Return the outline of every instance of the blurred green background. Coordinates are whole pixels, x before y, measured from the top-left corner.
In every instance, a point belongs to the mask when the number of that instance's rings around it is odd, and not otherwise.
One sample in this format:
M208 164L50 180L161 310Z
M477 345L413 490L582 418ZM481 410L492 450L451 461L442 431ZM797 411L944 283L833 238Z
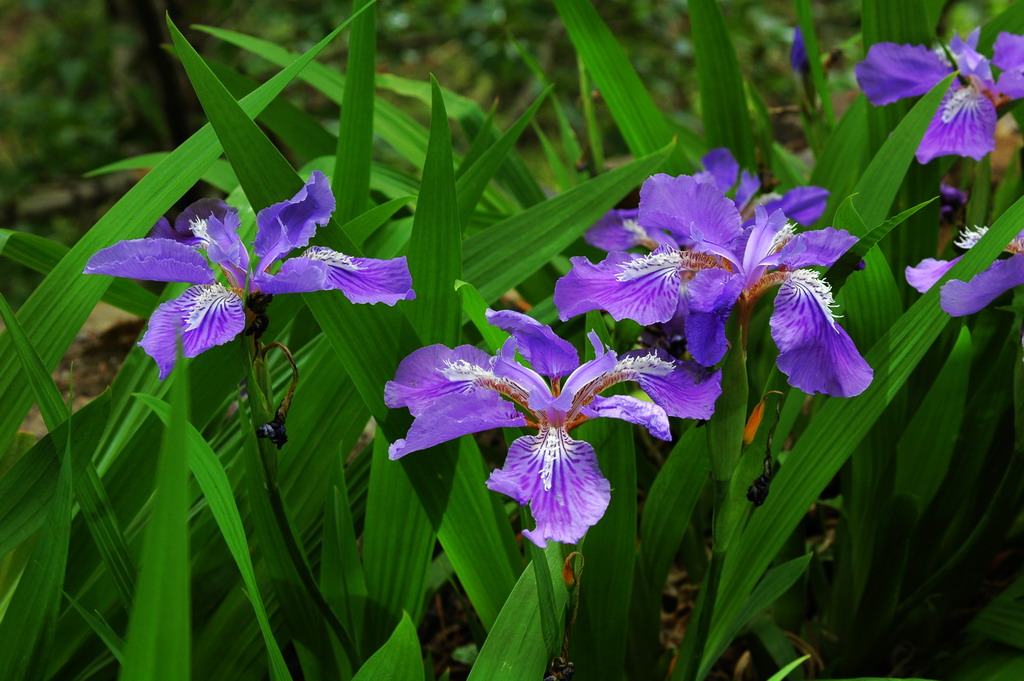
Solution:
M343 20L351 11L350 1L188 0L85 0L71 3L52 0L0 0L0 215L3 228L28 231L71 245L137 178L133 172L83 179L85 172L125 157L176 147L204 122L201 110L173 56L166 51L165 11L182 27L206 24L252 34L301 52ZM500 125L521 114L541 88L509 38L513 37L536 59L569 106L577 131L583 128L578 116L579 82L574 51L552 6L547 1L381 0L378 4L378 70L424 80L432 72L448 88L490 107L495 101ZM699 104L685 0L598 1L595 6L618 37L661 108L699 130ZM795 104L798 90L788 59L795 14L790 0L722 0L743 69L776 115L778 137L796 150L801 146ZM812 1L823 52L833 52L829 76L853 90L851 68L860 55L857 0ZM275 70L264 61L197 31L188 35L201 53L263 80ZM1007 4L1008 0L957 1L945 15L941 35L970 29ZM0 291L17 307L42 276L4 260ZM330 126L337 125L337 110L329 101L301 84L292 85L287 96ZM605 144L610 158L626 151L598 99L598 112L606 134ZM519 145L540 177L546 177L545 162L529 130ZM344 69L346 42L343 38L328 49L321 61ZM537 120L545 130L555 131L553 111L545 106ZM427 119L423 105L412 101L401 104L413 115Z

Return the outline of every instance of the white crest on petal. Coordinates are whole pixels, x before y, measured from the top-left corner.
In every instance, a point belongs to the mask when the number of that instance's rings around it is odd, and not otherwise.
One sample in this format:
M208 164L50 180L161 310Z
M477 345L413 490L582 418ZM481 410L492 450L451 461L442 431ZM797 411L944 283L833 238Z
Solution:
M456 382L497 381L502 380L495 376L493 372L478 365L471 363L464 359L453 361L447 359L443 361L444 367L438 369L449 381Z
M312 260L320 261L324 262L330 266L351 271L358 271L366 268L355 263L352 257L332 250L328 248L314 246L306 250L302 256Z
M620 358L616 364L613 373L621 372L636 373L642 373L647 375L660 376L665 376L672 373L676 368L675 364L660 357L656 354L652 352L646 355L633 355Z
M821 279L818 273L810 269L799 269L790 273L788 283L798 289L800 293L809 294L817 303L834 329L835 319L841 317L833 312L834 307L838 307L834 300L831 287L825 280Z
M951 68L955 68L954 64L950 60L945 49L940 46L933 49L933 53L939 57L943 63Z
M654 253L619 264L620 271L616 276L616 280L620 282L630 281L651 274L657 273L667 278L682 269L682 261L679 251L672 250L659 253Z
M202 218L197 217L189 222L189 226L190 230L194 236L200 239L203 243L208 245L212 242L208 232L207 220Z
M193 330L201 326L208 315L228 305L240 300L239 295L219 284L201 285L202 291L191 303L191 309L186 320L186 327L184 331Z
M768 250L768 254L775 253L783 247L788 241L794 237L795 233L795 224L791 222L787 221L783 227L775 234L771 246Z
M954 92L945 103L942 110L941 120L944 124L948 124L958 116L966 109L971 114L975 115L979 112L981 100L983 96L980 92L973 87L961 87Z
M538 436L542 438L538 454L543 458L540 476L545 491L551 491L553 471L555 462L568 459L567 449L570 438L567 432L562 428L549 428L542 429Z
M633 219L624 219L622 222L622 228L632 235L638 240L642 240L647 239L647 234L644 229L639 226L637 220Z
M989 226L982 227L976 226L972 229L967 227L963 229L958 237L954 242L957 246L963 249L969 249L976 245L981 238L989 231Z

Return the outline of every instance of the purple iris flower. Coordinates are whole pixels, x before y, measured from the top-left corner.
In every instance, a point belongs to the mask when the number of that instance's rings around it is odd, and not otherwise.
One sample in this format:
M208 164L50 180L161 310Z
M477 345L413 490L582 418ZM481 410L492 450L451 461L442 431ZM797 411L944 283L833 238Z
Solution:
M991 61L976 50L980 30L976 29L964 40L956 34L950 44L950 52L956 63L955 69L942 50L933 50L921 45L878 43L871 46L865 60L854 67L858 82L871 103L877 106L891 103L904 98L924 94L955 70L959 70L960 78L953 81L931 122L917 151L917 160L925 164L937 156L952 155L964 156L980 160L995 148L994 136L998 117L997 108L1010 100L1024 96L1024 36L1002 32L994 43L994 56ZM1002 69L997 81L993 79L991 64Z
M797 26L794 31L793 41L790 56L791 68L798 74L802 76L807 76L810 72L810 65L801 29Z
M803 186L792 189L781 196L773 193L758 195L761 185L759 179L746 170L742 170L728 148L717 148L708 152L702 159L703 170L692 176L695 181L713 186L723 193L733 190L737 209L742 213L747 224L751 224L755 206L762 205L770 212L780 209L793 220L802 225L810 225L821 217L826 207L829 193L826 189L814 186ZM635 246L642 246L652 251L663 245L674 247L691 245L685 242L677 242L677 237L661 226L648 223L641 219L641 209L612 209L585 233L585 239L589 244L610 252L627 250Z
M725 321L737 305L745 328L755 302L773 286L780 286L770 324L772 336L780 351L777 364L792 385L808 393L818 392L845 397L860 394L870 382L873 373L833 314L834 301L829 285L810 266L830 266L857 241L847 231L828 228L796 234L782 210L756 206L754 223L746 226L736 204L717 188L694 177L655 174L642 186L638 222L665 229L680 243L694 244L685 250L663 245L647 256L615 251L597 265L582 257L572 258L572 270L556 283L554 301L563 320L589 310L606 310L617 320L628 318L645 325L683 318L687 350L702 366L713 366L726 353Z
M267 294L308 292L333 289L341 290L353 303L394 303L415 297L405 256L389 260L352 257L324 247L311 246L298 256L285 260L275 274L269 270L293 249L306 246L319 226L327 223L336 203L326 177L317 170L293 198L266 208L258 213L254 254L259 260L250 273L250 257L237 232L241 225L237 210L217 199L203 199L188 206L172 225L162 217L145 238L123 241L97 252L88 262L83 272L157 281L191 283L181 296L158 306L139 345L158 363L160 380L168 375L175 363L177 336L181 334L184 357L192 357L235 338L246 326L245 294L256 292ZM219 282L210 263L218 266L225 280Z
M515 498L520 505L530 504L537 527L522 534L543 548L548 540L575 544L602 516L610 500L610 484L601 474L593 448L588 443L571 438L570 431L588 419L600 417L617 418L646 427L655 438L671 440L668 417L708 419L721 392L721 372L710 372L691 362L681 362L658 350L631 351L620 356L605 347L592 331L589 337L597 358L581 364L575 346L555 335L550 328L517 311L487 311L489 323L512 334L495 357L467 344L453 349L440 344L420 348L404 359L385 388L385 401L389 407L408 407L415 419L406 436L390 446L391 460L469 434L493 428L526 426L538 429L538 434L518 438L510 445L504 466L489 475L488 488ZM653 402L622 395L603 397L598 393L623 381L636 381ZM517 350L533 369L514 361Z
M968 282L953 279L944 284L940 292L940 303L943 310L952 316L957 317L977 312L1008 290L1024 283L1024 231L1022 231L1005 247L1004 252L1012 255L1008 259L997 259L989 268L977 274ZM922 293L927 291L959 261L962 255L949 261L927 258L915 267L906 267L907 282ZM967 250L974 246L987 231L988 227L965 228L954 243L961 248Z

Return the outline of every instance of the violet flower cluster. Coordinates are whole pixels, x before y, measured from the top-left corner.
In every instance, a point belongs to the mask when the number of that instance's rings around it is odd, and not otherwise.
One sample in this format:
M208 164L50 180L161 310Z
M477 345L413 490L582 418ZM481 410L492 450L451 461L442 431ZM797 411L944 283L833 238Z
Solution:
M770 323L772 336L780 352L777 363L791 385L807 392L847 397L861 393L872 380L872 371L833 315L834 300L829 286L811 266L829 267L857 241L847 231L828 228L796 234L782 209L757 204L753 220L745 221L740 209L744 199L729 199L717 184L698 177L658 174L644 181L636 220L646 234L667 233L653 252L645 256L616 250L597 265L582 257L572 258L572 270L556 284L554 300L562 320L590 310L606 310L615 320L630 319L644 325L669 322L681 327L688 351L703 366L714 366L728 350L724 324L736 306L746 322L756 301L774 286L780 286Z
M257 232L254 244L255 266L250 269L250 256L237 232L241 225L237 210L217 199L202 199L185 208L172 225L162 217L145 238L122 241L94 254L83 272L163 282L181 282L193 284L178 297L158 306L139 345L158 363L160 380L167 377L175 363L177 338L180 334L185 357L194 357L215 346L229 342L246 328L245 294L269 294L310 292L331 289L341 290L352 303L394 303L414 298L406 257L384 260L349 256L324 247L312 246L293 258L284 259L293 249L305 247L321 225L327 224L336 204L327 178L317 170L293 198L261 210L256 218ZM221 271L224 281L219 281L211 263ZM272 267L283 260L279 270L272 272Z
M994 138L999 107L1013 99L1024 97L1024 36L1001 32L996 39L991 60L977 51L979 30L975 29L965 40L955 35L949 47L955 66L941 49L933 50L921 45L899 44L888 42L872 45L864 61L854 66L858 83L871 103L878 106L926 93L956 69L960 77L954 80L934 116L917 150L917 160L924 164L939 156L956 155L980 160L995 148ZM992 65L1001 69L998 79L993 78Z
M407 407L415 419L406 437L390 445L391 460L469 434L500 427L528 427L537 429L538 434L520 437L510 445L504 466L492 472L486 486L514 498L521 505L529 504L537 526L522 533L541 548L550 540L574 544L602 517L610 499L610 484L601 474L593 447L569 435L573 428L592 418L608 417L642 425L657 439L671 440L668 417L708 419L721 392L721 375L688 362L680 362L658 349L638 350L619 355L604 346L593 332L588 336L597 357L581 364L575 346L555 335L550 328L519 312L487 311L488 322L512 334L495 357L467 344L452 348L437 344L418 349L401 362L394 379L385 386L385 401L390 408ZM651 402L624 395L600 396L605 389L623 381L634 381L651 398ZM516 362L517 351L533 368Z
M1008 290L1024 284L1024 231L1021 231L1003 250L1010 255L1009 259L996 259L990 267L974 276L970 281L952 280L945 283L940 292L940 304L943 310L952 316L957 317L975 313L982 309ZM908 283L922 293L927 291L959 261L962 255L949 261L927 258L916 266L906 268L906 276ZM976 227L972 229L964 229L955 242L958 247L969 251L987 232L989 227Z

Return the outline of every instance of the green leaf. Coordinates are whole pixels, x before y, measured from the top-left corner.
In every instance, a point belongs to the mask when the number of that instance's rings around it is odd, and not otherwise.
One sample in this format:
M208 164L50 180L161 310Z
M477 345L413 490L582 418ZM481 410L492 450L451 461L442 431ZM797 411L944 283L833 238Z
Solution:
M56 477L51 503L43 520L42 528L28 563L9 602L0 625L0 678L13 680L43 678L49 662L48 656L61 597L61 589L66 569L71 528L72 488L71 427L60 433L66 445L64 453L60 458L59 471Z
M542 632L538 602L537 570L525 569L502 609L483 646L470 672L469 681L517 681L542 678L549 661L548 648ZM553 542L544 552L547 559L547 572L553 588L556 612L564 611L567 595L562 578L563 561L561 547Z
M455 287L463 304L463 310L480 333L488 350L496 354L509 336L505 331L488 323L486 316L488 305L473 285L462 281L457 281Z
M423 666L416 629L409 617L408 613L404 613L387 642L368 659L353 678L353 681L421 681L423 677Z
M458 343L461 315L460 304L454 289L454 282L461 277L462 260L461 253L462 243L456 196L450 128L439 86L432 78L433 96L430 136L409 249L409 268L417 298L408 310L409 319L424 344L441 343L452 346Z
M129 170L148 170L157 166L165 160L172 152L155 152L129 157L97 168L84 174L85 178ZM238 181L228 162L222 159L216 158L200 174L197 178L203 180L224 193L229 193L238 186ZM262 97L262 93L256 97Z
M176 371L172 377L170 413L159 456L152 514L146 529L137 591L132 605L124 654L125 661L120 677L121 681L180 681L189 679L191 674L190 577L188 518L188 472L182 452L187 451L188 399L188 372ZM177 354L181 362L181 349Z
M90 612L73 598L65 592L64 595L74 608L103 642L119 664L124 664L123 652L124 648L124 642L97 611Z
M784 681L789 673L798 667L804 662L812 656L806 655L802 657L792 661L770 677L768 681Z
M192 424L185 423L183 442L187 462L205 496L211 512L245 583L246 594L252 605L267 647L272 677L277 681L291 678L275 638L258 585L241 516L233 495L231 483L223 466L214 451ZM136 398L152 410L168 428L173 427L173 408L165 402L151 395L135 394Z
M350 34L344 93L341 110L335 165L331 181L336 200L335 219L343 223L349 221L365 211L369 198L371 161L372 157L375 89L376 7L369 7L354 20ZM352 5L354 11L365 5L373 5L362 0L353 0Z
M742 76L730 34L718 0L690 0L688 6L692 30L691 34L696 62L703 121L708 144L713 147L729 147L743 168L756 169L753 134L749 118Z
M355 244L361 245L381 227L397 212L416 197L410 196L404 196L389 200L385 203L370 209L346 223L343 228Z
M102 297L113 278L99 275L81 275L85 264L95 252L120 240L142 237L173 203L186 192L222 152L212 127L204 127L168 156L107 212L75 245L20 308L18 314L26 333L48 369L55 366L95 305ZM0 392L7 398L6 408L0 415L0 451L5 450L31 401L30 387L18 369L0 374ZM344 24L239 104L247 117L258 115L309 62L344 28ZM0 338L0 355L6 355L10 348L10 336L5 333Z
M75 491L87 523L119 590L124 606L131 604L131 594L134 588L135 568L128 552L126 540L114 514L101 481L91 463L86 463L81 475L75 475ZM60 392L47 372L5 299L0 294L0 314L7 328L48 429L53 431L67 419L67 411Z
M624 50L588 0L556 0L555 5L573 44L598 88L627 144L634 156L645 156L663 149L672 139L672 134L663 116L631 64ZM664 171L674 173L686 172L691 168L682 153L681 147L676 146L671 151Z
M550 85L538 97L528 110L504 133L483 152L478 160L459 176L455 186L455 192L458 197L458 217L464 231L468 225L470 218L488 183L498 170L522 133L533 118L552 88Z
M534 272L567 247L630 191L661 166L672 148L667 147L592 179L567 192L528 209L496 224L484 232L468 237L463 243L464 280L473 283L486 301L493 301ZM520 254L512 263L508 262L507 253Z

